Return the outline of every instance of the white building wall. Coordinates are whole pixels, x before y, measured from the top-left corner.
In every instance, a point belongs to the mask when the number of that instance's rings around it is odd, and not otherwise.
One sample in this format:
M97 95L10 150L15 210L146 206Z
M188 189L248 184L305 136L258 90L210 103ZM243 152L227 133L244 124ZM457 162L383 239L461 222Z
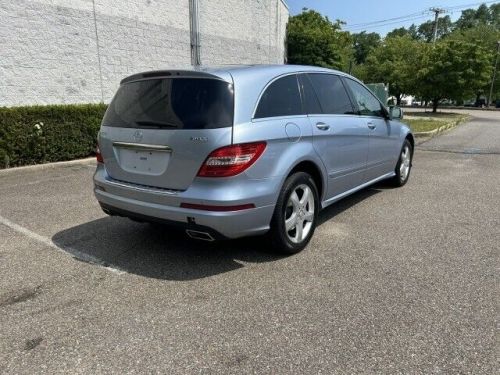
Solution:
M253 0L249 1L233 0L200 0L200 7L201 51L202 63L210 65L225 64L255 64L284 63L284 44L286 25L288 18L288 9L281 0Z
M191 61L189 23L189 0L0 0L0 106L10 106L31 104L109 102L121 79L132 73L147 70L190 67ZM281 0L200 0L201 61L205 65L263 63L282 63L284 59L284 39L288 10Z

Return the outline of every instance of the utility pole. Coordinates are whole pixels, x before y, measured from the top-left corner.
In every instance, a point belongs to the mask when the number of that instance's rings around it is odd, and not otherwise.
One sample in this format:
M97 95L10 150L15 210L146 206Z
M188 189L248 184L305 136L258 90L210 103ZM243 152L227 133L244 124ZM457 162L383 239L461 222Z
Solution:
M496 75L498 62L498 58L500 51L500 41L497 41L497 47L495 65L493 75L491 83L490 90L488 98L487 107L489 107L490 106L493 93L494 84L496 79Z
M190 34L191 48L191 56L192 66L197 67L201 65L200 27L199 16L199 0L190 0L189 3Z
M354 57L352 57L349 62L349 69L348 74L351 74L353 66L354 60L353 62ZM358 45L358 43L356 39L355 39L354 43L354 47L355 53L356 53Z
M435 13L434 29L433 38L433 43L435 43L437 39L438 25L439 14L444 13L445 13L445 10L441 8L434 7L429 9L430 11Z

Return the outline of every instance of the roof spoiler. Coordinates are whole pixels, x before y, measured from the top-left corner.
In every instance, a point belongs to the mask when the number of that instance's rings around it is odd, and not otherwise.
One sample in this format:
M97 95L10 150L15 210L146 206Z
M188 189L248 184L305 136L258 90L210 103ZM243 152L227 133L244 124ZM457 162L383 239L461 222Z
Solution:
M120 84L147 79L156 78L170 78L174 77L193 78L208 78L222 80L221 77L208 73L200 71L188 70L158 70L156 71L151 71L139 73L129 76L121 80Z

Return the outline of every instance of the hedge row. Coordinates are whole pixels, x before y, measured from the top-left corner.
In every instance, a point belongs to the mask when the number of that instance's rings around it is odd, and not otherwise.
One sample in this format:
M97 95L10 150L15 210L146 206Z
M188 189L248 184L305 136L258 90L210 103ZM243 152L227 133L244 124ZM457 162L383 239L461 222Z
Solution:
M89 156L94 153L96 145L96 138L102 118L107 106L103 104L84 104L82 105L52 105L44 106L0 107L0 168L5 168L24 165L70 160Z

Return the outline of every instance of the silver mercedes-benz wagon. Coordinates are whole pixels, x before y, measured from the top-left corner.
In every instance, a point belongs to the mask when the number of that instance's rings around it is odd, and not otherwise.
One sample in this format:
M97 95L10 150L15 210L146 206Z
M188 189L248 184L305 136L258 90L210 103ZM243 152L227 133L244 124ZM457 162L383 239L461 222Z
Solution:
M358 190L386 178L398 187L404 185L409 177L415 141L408 127L400 122L402 111L396 107L387 107L358 80L342 72L310 66L274 65L154 71L136 74L124 79L104 116L98 138L97 167L94 177L95 195L105 213L148 222L158 221L184 227L188 235L196 239L209 240L266 234L275 250L293 254L303 249L312 237L317 223L319 210Z

